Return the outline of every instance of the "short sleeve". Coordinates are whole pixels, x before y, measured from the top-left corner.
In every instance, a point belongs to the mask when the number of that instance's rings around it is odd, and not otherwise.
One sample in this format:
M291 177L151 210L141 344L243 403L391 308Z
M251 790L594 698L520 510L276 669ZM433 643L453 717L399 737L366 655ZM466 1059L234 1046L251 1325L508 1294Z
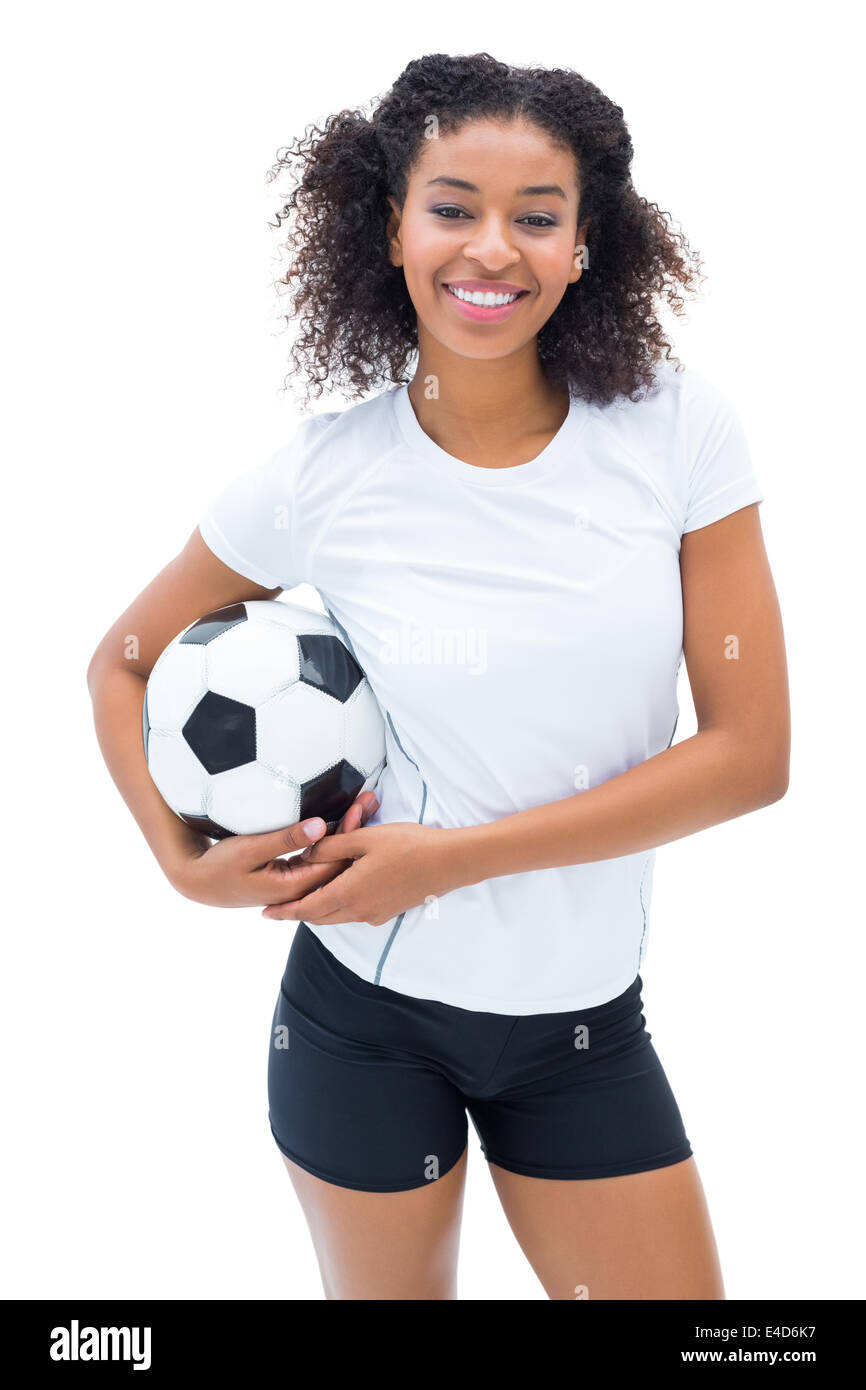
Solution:
M729 401L703 378L692 375L692 388L685 406L686 423L685 430L688 478L685 518L682 529L684 533L706 526L750 504L763 501L764 495L754 469L744 428L737 412Z
M323 417L314 416L301 423L290 441L232 480L210 503L197 524L202 538L215 555L232 569L263 587L289 589L305 581L303 560L298 548L299 476L313 437Z

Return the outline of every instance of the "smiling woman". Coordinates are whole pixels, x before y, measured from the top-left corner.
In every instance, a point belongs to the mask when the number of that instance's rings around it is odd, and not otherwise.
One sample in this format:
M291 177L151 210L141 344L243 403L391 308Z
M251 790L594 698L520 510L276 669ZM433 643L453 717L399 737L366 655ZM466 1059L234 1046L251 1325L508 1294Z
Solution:
M483 54L413 61L370 117L343 110L281 157L278 170L298 160L300 178L279 219L291 215L297 365L314 395L331 379L360 401L304 419L284 449L235 478L210 504L183 553L112 632L159 632L167 592L175 618L312 583L386 715L386 765L373 797L294 862L280 856L303 845L303 828L175 849L170 879L187 897L228 907L258 900L268 918L297 922L274 1013L268 1071L270 1126L308 1220L329 1299L453 1299L470 1118L510 1225L550 1298L723 1299L715 1242L684 1122L645 1024L642 983L656 847L771 803L786 791L789 717L782 628L757 514L763 494L735 408L705 377L672 361L657 316L660 299L678 311L693 274L683 242L631 183L631 142L619 107L576 72L508 67ZM137 805L143 769L132 761L134 694L128 680L123 715L104 693L105 741ZM677 674L685 654L699 730L676 745ZM164 815L151 842L169 837Z
M602 404L651 386L655 361L671 347L656 317L661 300L677 315L683 312L683 295L697 288L699 259L657 206L638 194L631 181L632 142L620 108L586 78L568 69L515 68L482 53L464 57L435 54L411 62L370 115L344 109L280 150L268 179L288 173L294 184L276 220L290 222L289 266L280 283L291 292L291 318L298 322L291 359L310 396L320 395L326 381L354 396L404 379L437 293L440 323L447 311L445 283L468 281L494 293L499 280L526 291L525 301L502 319L451 312L453 322L466 325L461 351L476 357L469 325L504 322L519 335L538 336L534 353L548 388ZM404 267L392 244L395 226L411 219L412 261ZM510 254L487 244L509 229ZM456 163L454 138L460 133L460 158ZM577 289L582 269L594 268Z
M537 343L559 308L567 288L581 278L586 252L586 224L576 225L581 197L575 156L528 119L476 119L421 145L401 206L391 195L387 234L391 263L402 268L408 292L417 308L417 337L425 373L417 373L408 393L423 430L445 450L466 458L466 436L475 434L472 420L457 419L450 394L448 362L453 353L474 361L481 388L473 404L473 420L482 427L480 437L473 438L468 460L478 466L503 468L521 464L542 451L565 418L569 394L560 374L567 356L561 355L545 375ZM439 190L443 186L462 191L461 202L442 205ZM531 182L539 168L549 169L554 181L542 185ZM519 402L528 375L535 382L530 401Z
M424 299L425 284L431 282L444 292L449 309L472 322L491 324L513 319L520 310L519 334L537 336L555 310L568 284L579 280L585 252L585 227L574 231L580 199L575 159L532 123L515 117L511 122L477 120L458 131L441 135L420 152L402 208L391 198L391 255L393 264L402 265L413 301ZM520 254L525 276L523 283L510 281L504 273L488 279L473 278L469 262L490 266L515 264L515 254ZM514 185L521 168L533 170L544 165L556 169L568 191L558 183ZM449 162L471 173L472 179L439 173L427 180L426 172ZM463 202L443 205L429 189L451 188L462 191ZM503 130L507 129L509 158L503 161ZM463 264L448 268L458 247ZM444 260L447 269L442 275L434 268ZM404 243L411 247L408 262L404 252ZM485 336L485 356L491 345Z

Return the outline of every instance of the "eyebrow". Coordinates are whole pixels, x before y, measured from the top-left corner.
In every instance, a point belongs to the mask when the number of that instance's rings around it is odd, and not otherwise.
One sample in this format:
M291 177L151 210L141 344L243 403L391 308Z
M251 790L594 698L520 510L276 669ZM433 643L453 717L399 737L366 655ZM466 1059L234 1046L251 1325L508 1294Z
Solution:
M567 195L559 185L553 184L533 185L517 190L517 196L538 196L551 195L558 196L567 202ZM474 193L481 193L480 189L470 182L456 178L445 176L439 176L430 180L426 186L437 185L443 185L457 188Z

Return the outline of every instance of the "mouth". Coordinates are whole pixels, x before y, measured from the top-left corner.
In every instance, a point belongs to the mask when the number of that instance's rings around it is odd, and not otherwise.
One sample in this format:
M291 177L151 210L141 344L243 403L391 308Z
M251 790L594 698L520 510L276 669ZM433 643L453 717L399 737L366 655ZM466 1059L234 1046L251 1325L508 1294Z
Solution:
M529 295L529 291L521 287L508 284L497 285L480 282L451 283L445 282L442 287L445 295L456 311L463 317L482 322L497 322L510 316L521 302Z

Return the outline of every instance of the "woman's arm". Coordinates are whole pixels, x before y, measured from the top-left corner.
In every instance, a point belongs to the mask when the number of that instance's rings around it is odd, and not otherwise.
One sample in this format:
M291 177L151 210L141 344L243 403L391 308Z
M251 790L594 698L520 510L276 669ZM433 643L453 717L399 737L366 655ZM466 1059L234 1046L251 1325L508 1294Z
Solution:
M321 866L348 855L355 863L335 880L304 896L302 888L262 914L269 918L301 918L314 924L362 920L378 926L398 913L459 888L499 876L591 862L642 852L772 803L784 795L788 782L790 718L786 661L780 611L762 537L756 503L682 537L680 556L684 615L683 647L699 725L697 734L592 789L475 827L441 828L399 822L358 829L336 846L326 836L300 857Z
M698 721L698 733L590 790L491 822L453 832L451 850L461 885L511 873L590 862L642 852L780 800L787 790L790 746L790 708L784 639L780 610L762 536L757 503L682 537L680 556L684 619L683 649Z
M236 574L213 555L195 530L181 552L142 591L105 634L91 658L87 673L98 743L109 772L158 862L171 881L177 868L208 845L209 840L185 824L166 804L149 774L144 754L141 729L143 696L149 674L162 651L175 636L204 613L243 599L270 598L280 590L267 591Z
M273 598L280 589L267 590L229 568L211 552L196 528L181 552L159 573L109 629L92 656L87 673L97 738L108 770L169 882L185 896L222 907L257 905L280 900L286 879L311 891L341 871L346 864L296 867L282 856L311 842L299 824L266 834L230 837L214 845L175 814L163 799L149 773L142 741L142 707L146 681L160 653L181 630L206 613L238 601ZM378 803L371 791L358 797L341 822L340 831L359 827Z

